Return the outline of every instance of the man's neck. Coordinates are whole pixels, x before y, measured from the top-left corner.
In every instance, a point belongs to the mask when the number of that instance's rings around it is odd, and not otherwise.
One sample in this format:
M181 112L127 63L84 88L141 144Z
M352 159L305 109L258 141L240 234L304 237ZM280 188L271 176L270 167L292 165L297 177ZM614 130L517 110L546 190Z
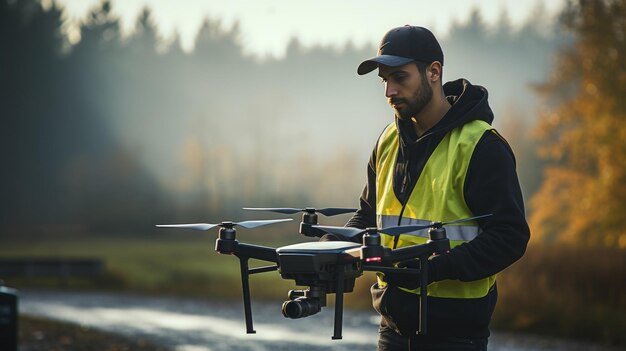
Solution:
M451 107L451 106L447 99L444 98L436 100L434 99L416 116L411 118L416 134L418 138L422 136L429 130L439 122Z

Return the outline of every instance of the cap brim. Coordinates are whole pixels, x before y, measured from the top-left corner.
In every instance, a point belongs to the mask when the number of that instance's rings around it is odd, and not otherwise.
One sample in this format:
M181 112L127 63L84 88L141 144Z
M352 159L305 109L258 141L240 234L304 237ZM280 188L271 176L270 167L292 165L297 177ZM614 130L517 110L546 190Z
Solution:
M395 67L402 66L411 62L414 61L413 59L404 57L388 55L381 55L364 61L358 66L357 71L358 75L363 75L369 73L377 68L380 64L391 67Z

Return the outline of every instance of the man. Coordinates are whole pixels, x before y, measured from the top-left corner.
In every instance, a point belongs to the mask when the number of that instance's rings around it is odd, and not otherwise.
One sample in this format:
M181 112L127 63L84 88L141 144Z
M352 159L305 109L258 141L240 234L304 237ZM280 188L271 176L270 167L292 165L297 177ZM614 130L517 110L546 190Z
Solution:
M520 258L524 253L530 236L512 150L507 143L491 126L494 117L487 101L487 90L462 79L442 84L443 52L434 35L424 27L407 26L391 29L382 39L377 56L361 63L357 71L360 76L377 69L385 87L385 95L395 114L395 121L387 126L379 138L369 161L367 183L361 197L360 208L346 225L360 228L420 224L436 221L449 221L487 214L492 215L446 228L452 247L449 253L433 256L428 263L429 273L427 335L416 335L419 307L418 277L399 274L379 274L377 283L372 287L373 305L382 316L379 331L378 350L486 350L490 321L497 299L496 274ZM397 240L381 233L383 245L394 248L424 243L428 238L427 229L402 235Z

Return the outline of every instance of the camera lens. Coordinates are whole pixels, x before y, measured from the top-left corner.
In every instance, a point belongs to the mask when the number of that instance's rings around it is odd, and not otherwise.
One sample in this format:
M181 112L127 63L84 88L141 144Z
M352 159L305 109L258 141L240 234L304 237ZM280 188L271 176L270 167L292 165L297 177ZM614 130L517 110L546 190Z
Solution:
M285 317L295 319L301 318L313 315L321 311L321 306L318 298L299 297L293 300L285 301L282 306L282 312Z

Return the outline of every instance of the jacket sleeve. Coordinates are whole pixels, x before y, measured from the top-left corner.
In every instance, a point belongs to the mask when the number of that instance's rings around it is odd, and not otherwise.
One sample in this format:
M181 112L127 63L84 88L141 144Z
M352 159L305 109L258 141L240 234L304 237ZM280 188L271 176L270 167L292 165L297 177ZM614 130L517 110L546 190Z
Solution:
M477 145L471 160L465 182L464 192L466 203L474 215L493 214L478 220L482 232L473 240L458 246L448 253L433 257L429 262L430 280L435 281L447 279L455 279L463 281L471 281L485 278L501 271L516 261L524 254L530 236L530 232L526 219L521 189L516 172L514 155L508 144L496 132L486 132Z
M360 198L360 205L358 210L346 224L347 227L354 227L363 229L377 226L376 221L376 152L376 147L375 147L368 163L367 172L367 181Z

